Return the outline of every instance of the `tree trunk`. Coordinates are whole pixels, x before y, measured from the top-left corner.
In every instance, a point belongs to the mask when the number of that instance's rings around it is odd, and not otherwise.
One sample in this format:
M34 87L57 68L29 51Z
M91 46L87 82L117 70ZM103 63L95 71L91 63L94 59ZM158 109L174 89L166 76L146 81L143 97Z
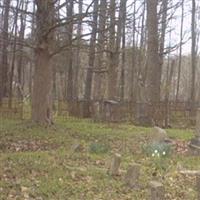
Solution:
M79 95L79 78L78 80L80 66L81 64L80 54L81 42L82 25L82 20L80 19L77 26L77 42L76 57L76 61L74 73L74 77L73 90L73 94L75 99L78 99ZM79 0L79 14L81 15L83 11L83 0Z
M103 99L102 88L102 77L103 71L102 73L103 61L104 52L105 42L105 30L106 18L107 0L101 0L100 4L99 13L99 25L98 29L99 33L98 32L98 37L97 42L98 40L97 49L97 61L96 65L97 67L97 71L95 75L94 92L94 98L97 99Z
M135 35L136 37L136 0L134 1L134 5L133 22L133 37L132 46L132 55L131 72L130 93L130 106L131 120L133 120L134 114L134 106L136 106L137 94L138 88L136 83L137 83L136 77L137 79L139 78L137 77L136 76L136 39Z
M33 88L32 90L33 84L33 71L35 58L34 57L34 52L31 52L31 54L33 58L30 62L29 77L29 93L31 100L32 98L32 92ZM31 23L31 37L33 41L35 37L35 28L34 30L35 22L35 16L32 16ZM35 14L36 6L35 1L33 4L33 11ZM21 75L21 79L22 89L24 85L23 86L22 76ZM21 71L22 72L24 68L22 68Z
M52 124L52 86L53 74L51 58L51 54L54 37L53 31L49 32L49 28L51 28L54 23L54 7L53 0L36 0L37 9L36 14L36 41L37 47L35 50L35 59L36 61L35 66L34 83L33 87L32 108L32 120L37 123L45 125L49 125Z
M154 123L156 119L157 105L160 101L160 66L158 50L158 26L157 11L157 7L158 1L156 0L147 0L147 19L148 39L147 60L148 71L147 76L147 88L148 90L147 95L147 99L150 106L148 115L150 123Z
M66 99L69 101L73 99L73 55L72 46L73 28L73 21L71 21L71 22L67 24L67 43L68 47L67 54L67 66L68 70L67 87L67 95ZM67 18L72 19L73 15L73 10L74 4L73 6L74 1L73 0L69 0L67 6Z
M177 86L176 91L176 102L178 102L179 96L180 83L181 73L182 57L182 51L183 35L183 30L184 14L184 0L182 0L182 6L181 4L182 8L181 19L181 23L180 38L180 44L179 55L178 70Z
M14 33L13 47L12 45L13 52L11 64L11 70L9 78L9 99L8 104L9 108L12 108L13 91L13 83L14 73L16 58L17 39L18 26L17 25L18 16L18 12L20 8L20 5L19 0L17 0L17 6L16 4L17 10L14 17L13 30L12 32L14 32L13 35Z
M175 65L175 60L172 60L171 63L171 69L170 66L170 57L168 57L167 73L167 78L165 88L165 120L164 118L165 124L164 124L166 129L167 128L168 128L170 124L169 123L169 100L171 88L172 81Z
M159 48L160 60L159 59L160 65L159 72L156 73L159 73L159 78L160 84L158 85L161 85L162 73L162 69L164 60L164 56L165 42L166 33L167 23L167 18L168 4L168 0L162 0L162 7L161 12L162 10L161 25L161 32L160 43Z
M98 0L96 0L94 3L93 17L93 21L92 32L90 42L89 59L88 67L86 77L85 89L84 98L85 102L84 111L84 117L89 117L90 115L90 109L89 109L91 97L92 85L93 72L95 57L95 45L97 33L97 28L98 10Z
M23 44L21 44L24 40L25 31L26 27L26 17L28 16L21 14L20 19L21 24L20 25L19 40L20 40L19 49L20 52L19 55L17 62L18 81L18 97L19 99L23 99L23 92L22 94L23 90L22 78L23 62L23 51L24 47ZM28 5L28 1L24 3L25 5L25 10L27 9ZM30 79L29 81L31 80L31 76L30 75Z
M116 51L115 39L116 37L115 27L116 23L115 18L116 5L115 0L111 0L110 3L110 10L109 8L110 16L110 27L109 31L110 36L109 41L109 59L108 78L108 98L113 100L117 100L117 68L118 62L119 52ZM120 31L121 31L119 28L117 29Z
M8 30L9 20L9 16L10 0L4 0L4 2L3 4L5 7L3 18L3 24L2 41L2 55L0 69L0 105L3 97L9 96L8 95L8 47L9 43L8 38Z
M195 23L196 15L196 1L194 0L192 0L192 25L191 29L192 37L191 56L192 56L191 59L192 74L191 81L191 94L190 98L191 108L191 122L194 121L195 111L195 88L196 72L196 21Z
M125 59L126 53L125 54L126 49L125 46L126 48L126 6L127 0L124 0L121 4L121 9L120 7L122 14L121 18L122 28L122 55L121 60L122 58L121 74L121 83L120 87L121 85L120 96L120 100L122 101L124 100L125 92L125 65L126 57Z

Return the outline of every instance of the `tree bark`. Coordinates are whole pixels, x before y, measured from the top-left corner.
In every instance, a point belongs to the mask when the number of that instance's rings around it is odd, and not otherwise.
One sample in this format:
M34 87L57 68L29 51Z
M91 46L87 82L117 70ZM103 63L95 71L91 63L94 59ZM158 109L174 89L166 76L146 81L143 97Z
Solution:
M109 58L108 77L108 98L113 100L117 100L117 68L118 62L119 52L116 51L116 42L115 44L116 35L115 28L116 22L115 18L116 4L115 0L111 0L110 2L110 6L109 10L110 14L110 27L109 32L110 36L109 41ZM122 30L117 29L120 31Z
M182 9L181 18L181 23L180 38L180 44L179 55L178 70L177 86L176 91L176 102L178 102L179 98L180 81L181 75L182 58L182 51L183 35L183 30L184 14L184 0L182 0L182 6L181 4Z
M81 63L80 55L81 41L82 26L82 22L81 18L78 22L77 29L77 44L76 55L76 59L75 63L76 62L75 66L74 75L73 92L75 100L76 99L78 99L79 95L79 78L78 80L79 75L79 71ZM78 4L79 10L79 11L80 16L83 12L83 0L79 0L79 6Z
M8 95L8 44L9 46L8 36L9 18L10 0L4 0L4 2L3 4L5 8L3 18L3 24L2 41L2 53L0 69L0 105L3 97L9 96Z
M147 96L148 94L147 99L150 106L148 116L152 124L153 122L154 124L156 117L157 107L156 107L158 102L159 104L160 100L160 66L158 50L158 26L157 9L158 1L156 0L147 0L147 24L148 36L147 63L148 68L147 79L147 90L148 88Z
M191 108L191 120L194 121L195 109L195 89L196 73L196 21L195 23L196 15L196 1L194 0L192 0L192 21L191 30L192 38L191 55L191 65L192 69L191 86L191 94L190 98Z
M159 78L160 84L158 85L161 85L162 74L162 70L164 61L164 57L165 43L166 32L167 24L168 4L168 0L162 0L162 7L161 12L162 10L161 25L161 32L160 41L159 50L160 60L159 58L160 65L159 72L156 73L159 73Z
M73 55L72 46L73 28L73 21L71 21L71 22L67 24L67 43L68 47L67 54L67 66L68 70L67 87L67 94L66 98L68 102L69 101L73 99ZM67 17L69 20L72 19L73 15L74 0L69 0L67 6Z
M24 45L22 43L24 40L26 25L26 20L27 16L23 14L21 14L20 19L21 25L20 23L19 40L20 41L19 48L19 56L17 60L17 65L18 81L18 98L22 100L23 98L23 94L22 94L24 87L23 82L23 78L22 80L23 76L22 77L23 73L23 61L24 61L23 57L23 53ZM28 7L28 1L24 2L25 5L22 6L24 7L26 11ZM29 82L31 79L31 73L30 75L30 79Z
M97 42L98 40L97 47L97 59L96 64L98 72L97 71L95 75L94 92L94 98L97 99L103 99L102 88L102 75L103 59L104 55L105 39L105 34L106 16L107 4L107 0L101 0L100 3L99 14L99 18L98 37Z
M125 59L126 53L126 47L125 49L126 45L126 6L127 0L123 0L121 3L120 9L122 13L121 19L122 27L122 53L121 60L122 58L121 74L121 83L120 88L121 86L120 93L120 100L122 101L124 100L125 92L125 65L126 57Z
M53 0L36 0L37 9L36 14L36 43L37 47L35 50L35 58L36 62L35 65L34 82L33 86L32 109L32 120L37 123L44 125L50 125L53 123L52 114L52 89L53 71L51 59L51 55L54 37L53 31L49 32L49 28L51 28L54 23L54 7Z
M94 3L93 15L93 19L92 32L90 42L89 56L89 60L87 72L86 77L85 89L84 98L85 102L84 111L84 117L89 117L90 115L90 109L89 109L91 97L92 85L93 71L95 59L95 49L96 45L95 45L97 33L97 28L98 10L98 0L96 0Z

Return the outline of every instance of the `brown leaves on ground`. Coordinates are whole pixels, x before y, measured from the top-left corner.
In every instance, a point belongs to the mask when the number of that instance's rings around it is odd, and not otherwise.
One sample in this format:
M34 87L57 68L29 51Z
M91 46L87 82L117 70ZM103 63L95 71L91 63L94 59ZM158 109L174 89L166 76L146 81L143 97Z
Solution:
M184 155L188 153L189 151L189 142L187 141L180 140L176 140L172 142L173 145L176 153L179 154Z
M10 141L3 142L5 141L0 141L0 152L18 152L33 151L31 152L40 151L45 151L54 149L58 148L58 145L54 144L50 144L49 141L41 140L22 140L14 141L10 140Z

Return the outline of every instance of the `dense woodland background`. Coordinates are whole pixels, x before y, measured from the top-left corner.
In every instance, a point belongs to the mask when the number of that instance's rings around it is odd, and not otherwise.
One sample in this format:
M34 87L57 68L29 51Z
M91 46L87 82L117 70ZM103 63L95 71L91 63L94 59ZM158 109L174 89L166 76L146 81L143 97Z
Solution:
M101 102L107 100L111 103L128 102L130 107L136 104L145 104L139 112L146 113L147 120L150 125L158 119L157 112L160 102L165 102L166 114L171 101L175 106L182 102L189 104L190 116L194 116L196 107L200 98L200 82L199 53L198 47L200 32L199 28L200 12L198 0L68 0L0 0L0 104L2 108L5 101L11 109L15 101L31 102L32 108L32 121L44 124L51 124L53 120L52 110L54 102L67 102L72 108L72 102L83 101L83 117L91 117L93 110L90 105L97 106L96 102Z

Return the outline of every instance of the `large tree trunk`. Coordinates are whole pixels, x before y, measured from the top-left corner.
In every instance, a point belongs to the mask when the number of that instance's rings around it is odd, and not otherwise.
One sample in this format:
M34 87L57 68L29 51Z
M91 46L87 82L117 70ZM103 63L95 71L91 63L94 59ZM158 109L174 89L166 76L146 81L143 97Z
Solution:
M49 53L44 49L39 49L35 51L36 64L35 69L34 79L32 107L32 118L35 122L43 124L51 124L52 122L52 118L51 114L52 108L52 68L50 60L51 59Z
M109 41L109 59L108 78L108 98L110 99L117 100L117 69L119 53L116 50L115 37L116 39L115 32L115 26L116 22L115 18L116 4L115 0L111 0L110 3L110 10L109 8L110 16L110 27L109 31L110 36Z
M67 24L67 43L68 47L67 56L67 65L68 71L67 88L67 94L66 98L69 102L70 101L73 99L73 56L72 45L73 27L73 21L71 21L71 22ZM70 21L71 18L72 20L73 14L74 1L72 0L68 1L66 2L68 2L67 7L67 17Z
M156 106L158 102L159 104L160 98L160 66L158 50L158 25L157 12L157 8L158 0L147 0L147 19L148 39L147 60L148 71L147 76L147 90L148 88L147 94L147 98L148 102L150 105L148 116L151 123L155 122L156 118L157 107Z
M97 28L98 10L98 0L96 0L94 3L93 17L93 21L92 32L90 42L89 56L89 60L87 72L86 77L85 89L84 98L85 102L84 111L84 117L89 117L90 115L90 111L89 109L91 97L92 85L93 71L95 59L95 49L96 45L95 45L97 33Z
M3 23L2 40L2 53L0 69L0 103L1 105L2 98L8 96L8 47L9 43L8 38L8 32L9 18L10 0L4 0L4 2L3 4L5 7L3 18Z
M137 71L136 70L136 0L134 0L134 5L133 22L133 26L132 49L131 71L129 72L131 73L130 80L130 110L131 120L133 120L134 113L134 109L133 109L135 105L137 98L137 94L138 88L136 82L137 84L136 78L139 78L136 75Z
M79 72L81 65L80 53L81 43L82 26L82 22L81 18L78 22L77 27L77 42L76 57L74 73L74 77L73 90L73 95L75 99L78 99L79 97L79 82L80 82L78 78L79 76ZM78 6L79 10L79 11L80 16L83 12L83 0L79 0Z
M17 0L17 6L16 4L17 9L16 14L15 12L13 27L13 31L12 31L14 36L13 45L12 47L13 51L12 59L11 64L11 69L9 79L9 99L8 104L9 108L12 108L13 91L13 86L14 72L15 68L16 56L17 40L17 36L18 28L17 24L18 18L18 12L20 8L20 4L19 0Z
M23 72L22 74L23 70L23 61L24 61L23 57L23 53L24 45L23 46L22 41L24 41L25 32L26 26L26 18L27 16L22 14L20 17L20 23L19 40L20 41L19 48L19 52L20 50L19 55L17 61L17 65L18 81L18 97L19 99L23 99L23 83L22 78ZM25 9L26 10L28 6L28 0L26 3L25 1L23 6ZM29 81L31 80L31 76L30 75L30 79Z
M127 0L123 0L121 3L120 10L122 13L121 19L118 20L121 20L122 28L122 54L121 58L122 60L121 71L121 75L120 79L121 77L120 93L120 100L122 101L124 100L125 92L125 67L126 57L125 59L126 53L125 54L126 50L126 47L125 49L126 45L126 6Z
M37 9L36 16L36 39L37 47L35 50L35 59L36 61L35 66L34 83L33 87L32 108L32 120L37 123L43 124L44 125L48 125L52 124L52 82L53 78L52 76L53 72L52 68L51 57L52 44L54 37L53 30L49 33L48 31L52 26L54 22L54 7L53 0L36 0Z
M96 63L97 71L95 75L94 92L94 98L97 99L103 99L102 88L102 81L103 77L102 76L103 72L102 68L103 66L103 62L105 43L105 34L106 16L107 4L107 0L101 0L99 8L99 18L98 37L97 42L98 40L97 49L97 59Z

